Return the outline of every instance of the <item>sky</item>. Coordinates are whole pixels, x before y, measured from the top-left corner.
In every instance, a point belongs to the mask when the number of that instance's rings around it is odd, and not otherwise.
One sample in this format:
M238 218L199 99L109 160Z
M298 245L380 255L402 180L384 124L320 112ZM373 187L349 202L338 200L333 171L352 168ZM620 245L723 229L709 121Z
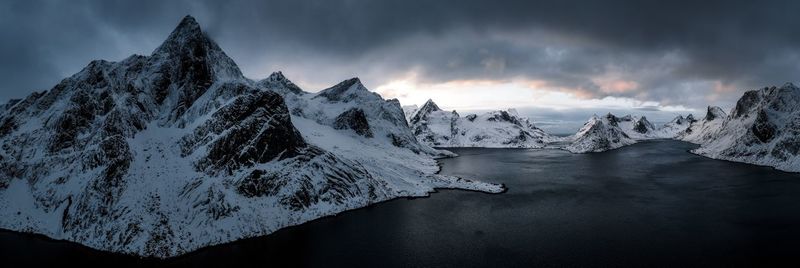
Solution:
M179 0L167 1L33 1L5 0L0 2L0 101L23 97L34 91L48 90L62 79L80 70L93 59L120 60L132 54L150 55L185 15L192 15L249 78L259 79L279 70L305 90L315 92L351 77L360 77L365 86L387 98L397 98L404 104L421 104L431 97L443 108L470 111L516 107L522 113L541 120L584 120L594 113L644 114L664 122L676 114L704 114L707 104L730 109L745 90L797 81L800 67L800 22L796 17L800 1L534 1L416 0L230 1Z

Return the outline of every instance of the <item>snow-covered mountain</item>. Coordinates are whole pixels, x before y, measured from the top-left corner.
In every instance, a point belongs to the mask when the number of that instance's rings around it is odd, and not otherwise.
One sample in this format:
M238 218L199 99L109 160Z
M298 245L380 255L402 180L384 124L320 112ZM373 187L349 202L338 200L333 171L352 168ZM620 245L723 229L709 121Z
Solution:
M730 115L722 122L717 130L710 132L709 136L704 135L698 139L702 143L700 148L693 150L693 152L707 157L774 167L781 170L796 172L800 172L800 106L800 88L790 83L778 87L766 87L761 89L748 91L740 98ZM715 120L722 115L716 109L712 116Z
M675 118L657 130L655 136L660 138L671 139L676 138L686 132L691 126L691 125L697 121L691 113L685 117L681 115L676 116Z
M582 129L574 135L565 139L572 142L565 149L575 153L596 152L600 152L636 143L637 141L657 139L677 139L685 134L690 126L697 121L691 114L685 117L680 115L662 126L658 127L648 121L646 117L627 115L622 117L618 117L610 113L602 117L594 116L587 121Z
M637 124L644 133L638 132L635 133L644 134L651 130L652 124L645 125L646 119L643 121L639 120L635 123L631 116L626 116L624 121L610 113L602 117L595 115L590 118L576 134L568 138L572 142L564 148L574 153L600 152L609 150L636 143L634 139L622 129L620 122L627 122L623 125L630 130L628 131L634 132L633 126Z
M537 127L526 118L520 116L513 108L506 111L493 111L480 114L470 114L463 117L455 111L442 111L432 100L428 100L422 107L406 109L406 114L414 134L419 141L425 144L436 147L479 147L502 148L541 148L554 138Z
M702 144L711 140L715 136L713 136L721 127L723 122L727 119L727 115L720 107L712 106L708 106L706 114L703 119L692 122L690 126L676 136L677 139L698 144Z
M304 92L278 72L259 82L245 78L235 63L206 35L189 15L150 56L133 55L119 62L93 61L80 72L60 82L49 91L35 93L2 106L0 117L0 228L36 233L83 244L93 248L143 256L170 257L211 245L269 233L327 215L402 196L424 196L438 187L500 192L503 186L436 174L438 168L434 158L451 154L416 142L397 100L385 100L364 88L358 79L351 79L316 94Z
M643 116L636 116L628 115L621 117L617 117L610 113L605 116L605 119L609 122L613 123L622 131L630 137L637 140L650 139L657 138L657 128Z

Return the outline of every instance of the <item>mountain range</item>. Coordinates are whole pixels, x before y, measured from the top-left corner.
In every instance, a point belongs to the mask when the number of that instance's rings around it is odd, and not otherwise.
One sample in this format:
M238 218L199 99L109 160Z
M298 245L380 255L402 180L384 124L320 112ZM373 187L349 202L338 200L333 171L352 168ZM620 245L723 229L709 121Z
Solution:
M134 55L118 62L96 60L50 89L0 105L0 228L42 234L52 238L76 242L96 249L165 259L204 247L269 233L318 218L396 198L426 196L440 187L499 193L505 190L503 185L438 174L437 158L456 156L442 147L559 148L575 153L601 152L652 139L675 139L700 144L692 153L713 158L774 167L784 171L800 172L800 89L792 84L747 91L728 114L718 107L709 106L703 119L679 116L659 128L642 116L593 115L574 136L558 137L547 133L512 109L462 115L455 111L445 111L430 99L422 107L402 106L397 99L386 100L366 88L359 78L351 78L315 93L306 92L278 71L259 81L246 78L233 60L203 31L193 17L187 15L150 56Z

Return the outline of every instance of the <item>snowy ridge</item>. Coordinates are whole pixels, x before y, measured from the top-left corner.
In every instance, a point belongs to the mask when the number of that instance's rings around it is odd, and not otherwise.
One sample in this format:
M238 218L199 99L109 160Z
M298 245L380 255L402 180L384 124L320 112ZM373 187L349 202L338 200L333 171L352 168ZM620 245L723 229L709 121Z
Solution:
M668 138L673 139L677 138L682 135L697 121L692 114L687 115L689 116L684 117L681 115L679 115L669 122L667 123L658 130L656 136L663 138Z
M547 143L556 139L538 128L526 118L522 117L513 109L505 111L493 111L481 114L470 114L463 117L455 111L442 111L432 100L428 100L423 106L417 109L406 109L406 115L417 140L430 146L437 147L475 147L498 148L543 148Z
M436 174L439 169L434 158L453 155L416 142L399 104L370 92L355 78L316 94L305 93L278 72L258 82L243 77L238 67L200 28L195 19L187 15L162 45L149 56L134 55L119 62L95 61L46 92L37 92L1 107L0 124L0 228L43 234L53 238L73 241L97 249L144 256L171 257L203 247L270 233L288 226L397 197L424 196L438 187L468 189L495 193L503 191L503 186Z
M690 126L676 136L677 139L698 144L702 144L708 142L714 137L713 135L721 128L722 124L726 119L727 115L721 108L714 106L708 106L706 115L703 119L692 122Z
M712 158L774 167L780 170L795 172L800 172L800 106L800 88L790 83L778 87L766 87L761 89L748 91L740 98L729 116L716 127L711 127L699 138L690 135L686 140L694 140L702 142L701 147L692 152ZM711 122L716 121L722 116L718 110L714 109Z

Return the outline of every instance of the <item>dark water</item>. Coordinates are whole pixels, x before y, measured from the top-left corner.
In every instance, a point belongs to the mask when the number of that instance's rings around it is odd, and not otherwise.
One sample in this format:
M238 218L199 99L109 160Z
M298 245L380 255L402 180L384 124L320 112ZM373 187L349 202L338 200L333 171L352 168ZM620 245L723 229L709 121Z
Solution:
M780 172L767 168L707 159L685 152L694 145L672 141L654 141L604 153L576 155L556 150L474 149L455 150L461 157L443 160L443 173L483 179L507 184L508 192L497 195L463 191L445 190L424 199L399 199L280 231L272 235L209 248L167 261L144 260L94 251L72 244L8 232L0 232L0 260L18 263L61 264L72 262L91 264L177 265L181 266L270 264L279 266L432 267L516 266L756 266L767 264L800 265L800 175Z

